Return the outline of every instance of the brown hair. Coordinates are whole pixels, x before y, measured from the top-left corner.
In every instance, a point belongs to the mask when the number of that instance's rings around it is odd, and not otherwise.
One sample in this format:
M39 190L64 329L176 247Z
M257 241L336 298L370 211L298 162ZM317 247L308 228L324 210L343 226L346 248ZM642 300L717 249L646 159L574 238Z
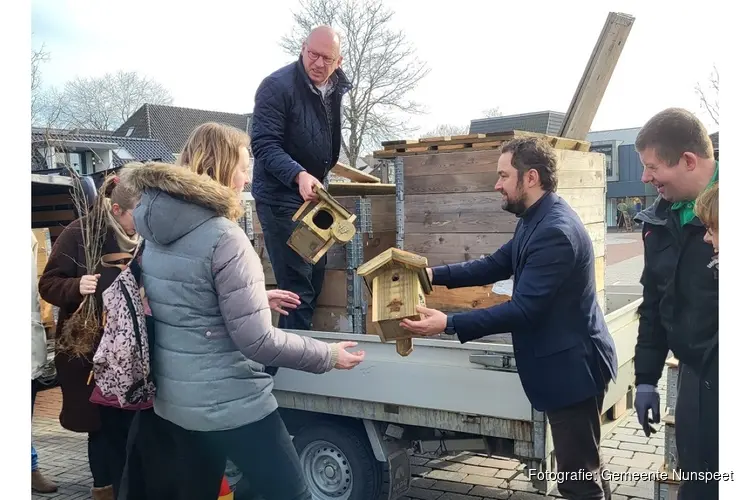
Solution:
M536 170L539 175L542 187L545 191L556 191L558 182L557 177L557 157L552 147L546 139L535 137L522 137L511 140L502 147L501 154L510 152L512 156L511 159L511 165L519 172L518 181L520 185L523 174L532 169Z
M717 230L719 225L719 193L718 182L703 191L695 201L694 210L695 213L707 229L712 230Z
M637 136L635 143L637 151L642 152L648 148L654 148L657 158L665 162L670 166L676 165L685 152L690 152L704 159L714 159L712 142L706 129L698 118L687 110L679 108L669 108L656 114L642 127Z
M117 174L106 177L100 189L100 195L111 200L112 204L118 204L124 210L132 210L136 205L140 197L139 193L126 183L120 182L120 178ZM135 165L134 162L128 165Z
M200 175L207 175L224 186L231 187L235 170L240 159L239 149L243 147L248 148L250 143L250 137L243 131L231 126L208 121L194 129L178 158L177 164L183 166Z

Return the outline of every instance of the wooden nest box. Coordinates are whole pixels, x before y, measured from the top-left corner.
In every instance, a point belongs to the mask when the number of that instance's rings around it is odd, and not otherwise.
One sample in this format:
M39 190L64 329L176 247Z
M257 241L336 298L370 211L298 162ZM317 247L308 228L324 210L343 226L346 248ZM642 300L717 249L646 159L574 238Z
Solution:
M425 296L433 291L427 272L428 262L425 257L392 247L358 268L357 274L362 277L372 298L372 321L382 342L396 341L397 352L402 356L408 356L413 350L412 333L400 327L399 323L406 318L416 320L422 319L415 307L427 305Z
M290 237L287 244L308 262L314 264L332 247L334 243L346 244L355 236L356 230L354 223L357 217L340 204L323 188L319 186L315 189L319 200L305 202L294 215L292 220L296 221L301 218L300 223Z

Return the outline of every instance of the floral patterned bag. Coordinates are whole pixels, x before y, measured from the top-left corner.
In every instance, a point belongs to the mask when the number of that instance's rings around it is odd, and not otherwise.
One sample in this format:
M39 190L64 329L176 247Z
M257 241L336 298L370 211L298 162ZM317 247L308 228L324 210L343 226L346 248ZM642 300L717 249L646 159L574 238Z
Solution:
M135 259L132 254L122 253L102 256L102 265L106 267L119 267L121 272L111 285L103 292L104 326L99 345L93 359L93 375L96 386L92 394L91 401L100 404L118 406L122 408L139 409L150 406L156 390L150 368L149 339L146 312L148 306L141 292L141 288L134 275L130 265ZM140 245L133 254L139 256ZM129 260L128 264L115 263Z

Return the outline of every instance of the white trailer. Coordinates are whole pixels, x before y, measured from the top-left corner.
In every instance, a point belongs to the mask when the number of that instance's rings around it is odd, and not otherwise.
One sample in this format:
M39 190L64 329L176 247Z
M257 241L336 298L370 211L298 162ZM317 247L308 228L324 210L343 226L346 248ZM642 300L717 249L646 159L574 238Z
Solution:
M411 479L409 456L410 452L442 454L459 451L474 451L517 459L536 470L554 470L554 455L550 430L545 414L534 410L524 392L516 368L511 343L473 342L461 345L458 341L438 339L415 339L414 352L407 357L398 356L393 343L382 344L377 336L346 333L294 331L299 334L331 342L353 340L366 351L365 361L352 371L332 371L322 376L281 368L275 377L275 395L300 457L304 474L316 500L374 500L387 494L388 498L400 498L408 492ZM638 323L637 308L642 298L624 297L623 306L606 315L605 320L615 341L619 367L617 379L609 386L603 408L609 409L625 398L628 408L632 407L633 363ZM535 488L547 494L555 484L532 479Z

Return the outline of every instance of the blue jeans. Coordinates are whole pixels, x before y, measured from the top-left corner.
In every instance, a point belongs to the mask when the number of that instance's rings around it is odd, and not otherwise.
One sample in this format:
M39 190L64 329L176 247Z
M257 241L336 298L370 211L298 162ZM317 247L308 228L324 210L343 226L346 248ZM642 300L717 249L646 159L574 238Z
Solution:
M38 470L38 454L32 442L31 449L32 472ZM37 391L37 380L32 380L32 396L31 400L32 404L32 417L33 414L35 399Z

